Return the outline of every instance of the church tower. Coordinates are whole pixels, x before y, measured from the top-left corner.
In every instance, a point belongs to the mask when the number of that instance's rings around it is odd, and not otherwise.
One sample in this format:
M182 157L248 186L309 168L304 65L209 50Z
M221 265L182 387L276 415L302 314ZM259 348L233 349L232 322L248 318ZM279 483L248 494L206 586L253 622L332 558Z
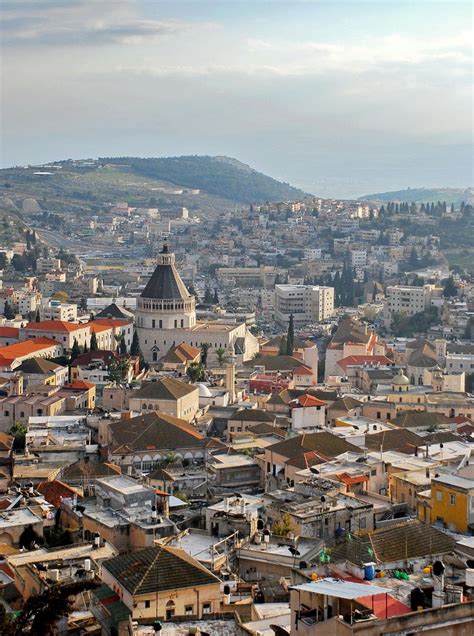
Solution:
M174 343L179 344L179 331L192 329L196 324L195 297L190 295L175 266L175 255L169 251L166 241L158 258L157 266L141 295L137 298L136 323L141 349L145 360L152 363L157 361Z

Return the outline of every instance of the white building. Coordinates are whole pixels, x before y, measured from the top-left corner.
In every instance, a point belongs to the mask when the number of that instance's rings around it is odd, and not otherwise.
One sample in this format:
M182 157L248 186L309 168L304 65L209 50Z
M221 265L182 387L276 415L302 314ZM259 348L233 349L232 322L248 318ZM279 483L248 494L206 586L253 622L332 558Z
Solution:
M388 286L386 290L386 297L384 309L384 320L386 325L390 326L394 314L402 313L409 317L428 309L431 305L432 299L441 296L443 288L439 288L434 285L427 284L422 287L397 285L393 286Z
M351 262L351 266L357 268L361 267L365 267L367 263L367 250L351 250L350 254Z
M68 322L72 322L77 320L77 305L73 303L65 303L55 300L50 300L47 304L41 307L40 312L41 320L56 320Z
M290 315L293 314L294 322L295 326L304 326L314 322L318 322L332 316L334 312L334 288L323 286L299 285L275 285L275 320L281 325L287 325Z
M189 294L175 266L175 255L169 252L167 244L165 244L159 256L156 268L140 297L137 298L136 323L142 353L148 362L158 362L172 346L178 345L184 342L198 348L208 344L208 363L215 363L218 359L215 352L219 349L224 349L227 355L235 355L238 363L252 359L259 347L257 339L249 332L245 322L227 322L223 320L197 321L195 307L195 297Z

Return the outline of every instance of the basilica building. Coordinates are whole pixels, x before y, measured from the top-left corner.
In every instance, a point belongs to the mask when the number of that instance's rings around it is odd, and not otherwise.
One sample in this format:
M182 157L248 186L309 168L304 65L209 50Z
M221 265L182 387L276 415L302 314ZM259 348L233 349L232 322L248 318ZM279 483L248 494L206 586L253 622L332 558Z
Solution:
M234 356L237 364L252 359L259 349L258 341L250 332L245 323L230 322L223 319L200 321L196 319L195 297L189 293L176 268L174 255L165 243L159 256L156 268L137 302L135 320L142 352L145 360L151 364L156 363L173 347L182 343L186 343L199 348L205 344L209 346L207 364L211 365L217 362L216 350L224 349L228 356Z

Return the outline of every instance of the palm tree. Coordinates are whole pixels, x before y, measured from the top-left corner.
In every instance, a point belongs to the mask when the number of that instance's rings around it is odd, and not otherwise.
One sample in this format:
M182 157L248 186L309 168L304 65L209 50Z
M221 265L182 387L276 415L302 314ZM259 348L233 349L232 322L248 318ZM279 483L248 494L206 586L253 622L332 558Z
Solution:
M220 347L215 351L218 361L219 365L221 368L228 359L228 357L224 348Z

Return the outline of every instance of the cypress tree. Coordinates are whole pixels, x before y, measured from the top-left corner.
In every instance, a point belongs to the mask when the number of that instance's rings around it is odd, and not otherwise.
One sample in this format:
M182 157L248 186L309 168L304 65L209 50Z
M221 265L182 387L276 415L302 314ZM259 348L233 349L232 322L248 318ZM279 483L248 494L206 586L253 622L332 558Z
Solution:
M6 300L4 304L4 310L3 314L6 319L10 320L14 318L14 313L10 304L8 300Z
M286 342L286 355L292 356L294 347L294 319L293 314L290 314Z
M90 351L94 351L98 349L98 345L97 338L95 332L92 332L90 342Z
M217 288L215 288L214 291L213 302L214 304L218 304L219 302L219 300Z
M70 358L71 362L75 360L80 354L80 348L76 338L74 338L73 345L71 349L71 354Z
M136 330L135 329L133 336L130 352L132 356L139 356L140 354L140 347L138 334Z

